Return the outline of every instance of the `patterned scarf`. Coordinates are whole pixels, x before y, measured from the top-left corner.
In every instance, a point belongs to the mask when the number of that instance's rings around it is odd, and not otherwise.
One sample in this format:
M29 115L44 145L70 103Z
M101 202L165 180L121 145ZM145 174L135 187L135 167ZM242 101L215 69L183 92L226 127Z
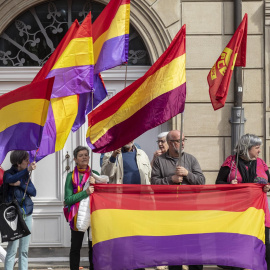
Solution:
M79 192L83 191L83 188L88 179L90 175L91 171L89 166L88 165L86 169L81 169L77 166L76 166L72 174L73 194L79 193ZM70 207L69 211L66 210L65 212L65 216L67 220L70 224L71 229L77 231L76 223L77 221L77 216L80 202L78 202L76 203ZM78 174L83 174L83 177L81 183L80 180L80 175Z

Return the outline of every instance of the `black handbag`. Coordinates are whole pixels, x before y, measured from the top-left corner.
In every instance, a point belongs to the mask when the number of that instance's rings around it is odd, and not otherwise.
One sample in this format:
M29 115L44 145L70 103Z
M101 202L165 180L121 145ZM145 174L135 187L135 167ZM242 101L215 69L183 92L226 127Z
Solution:
M12 202L6 203L2 203L0 206L0 226L1 236L2 242L13 241L31 234L24 220L21 210L21 208L18 203L16 199L15 198Z

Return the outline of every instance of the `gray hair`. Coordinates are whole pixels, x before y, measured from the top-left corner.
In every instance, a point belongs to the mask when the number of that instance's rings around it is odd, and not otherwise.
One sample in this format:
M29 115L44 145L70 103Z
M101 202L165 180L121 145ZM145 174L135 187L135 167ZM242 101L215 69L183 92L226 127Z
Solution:
M238 141L237 145L235 147L234 151L241 156L249 160L250 160L249 151L253 146L263 145L262 144L262 140L257 136L253 134L246 134L242 136L241 137Z
M158 134L157 138L159 139L165 137L166 137L169 132L163 132L159 134Z
M77 158L78 152L83 151L81 150L86 150L88 153L89 156L89 148L84 146L79 146L75 148L73 152L74 159L75 158Z

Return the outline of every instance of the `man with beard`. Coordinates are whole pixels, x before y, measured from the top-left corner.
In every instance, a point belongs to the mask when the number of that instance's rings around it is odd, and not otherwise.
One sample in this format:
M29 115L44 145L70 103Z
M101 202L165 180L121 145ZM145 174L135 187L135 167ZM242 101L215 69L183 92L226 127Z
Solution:
M104 156L101 170L101 174L108 176L110 183L115 184L150 184L151 168L148 156L143 150L137 148L133 141L112 152L106 153Z
M196 158L190 154L184 152L184 146L185 138L183 134L181 141L180 136L180 131L176 130L171 130L166 137L169 148L167 152L159 156L155 159L152 167L151 184L166 185L175 185L179 184L186 185L200 185L205 184L205 178L203 174L199 164ZM202 270L204 266L200 265L190 265L188 270ZM175 265L173 266L169 266L169 270L182 270L182 265ZM182 146L182 151L181 164L178 166L180 142Z
M203 174L199 164L196 158L190 154L184 152L185 138L183 134L181 141L180 139L180 131L176 130L171 130L168 134L166 138L169 148L167 152L161 155L155 159L152 169L151 184L166 185L180 184L191 185L200 185L205 184L205 178ZM178 165L179 153L179 148L181 142L182 148L181 166Z

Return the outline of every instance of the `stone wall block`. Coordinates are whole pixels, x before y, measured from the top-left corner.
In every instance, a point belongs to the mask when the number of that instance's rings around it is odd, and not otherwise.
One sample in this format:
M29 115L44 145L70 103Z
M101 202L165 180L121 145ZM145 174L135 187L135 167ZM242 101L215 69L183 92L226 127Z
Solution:
M245 124L245 133L252 133L257 135L258 136L263 136L264 134L264 107L262 103L257 103L250 104L244 103L243 106L245 110L245 117L247 120Z
M212 3L214 2L199 2L195 4L192 2L183 2L182 7L182 14L183 24L187 24L187 34L222 34L222 3L220 2Z
M206 171L206 172L203 171L206 181L207 182L204 184L208 185L214 185L218 174L218 171L210 172Z
M167 27L173 24L179 20L180 18L180 1L178 0L165 0L167 1L161 0L157 0L152 6L157 15L159 16L165 26L166 27Z
M186 135L189 136L231 136L231 129L229 121L230 115L230 110L231 104L227 104L221 109L214 111L210 103L205 104L201 104L187 103L185 108L184 117L184 130ZM180 124L180 115L178 121Z
M243 1L242 10L242 18L246 12L248 15L248 34L263 34L263 30L264 24L263 26L264 18L264 2L262 1ZM233 35L234 31L234 13L233 15L234 6L233 2L224 2L224 33L227 34Z
M251 36L248 36L247 41L247 54L246 67L249 68L263 68L264 56L263 50L264 44L263 36L261 35L255 35Z
M187 70L186 72L187 88L187 102L210 102L209 90L209 86L207 80L208 73L210 72L210 67L209 69L193 70ZM234 78L232 77L229 89L227 98L227 102L233 102L233 96Z
M266 117L265 121L266 119L266 127L265 125L266 131L266 139L269 140L270 140L270 112L266 112L265 119Z
M185 151L195 156L197 159L203 171L214 171L219 170L220 166L223 162L224 145L224 141L223 138L215 137L200 137L202 138L194 137L188 137L187 135L187 140L185 144ZM211 153L210 151L211 148Z
M223 36L187 36L186 41L186 64L187 68L208 68L210 70L219 57L222 52L229 41L231 37Z
M246 102L263 102L264 91L263 90L263 70L261 69L244 69L243 72L243 101Z
M265 146L266 150L265 157L266 155L265 161L268 167L270 167L270 140L266 140Z

